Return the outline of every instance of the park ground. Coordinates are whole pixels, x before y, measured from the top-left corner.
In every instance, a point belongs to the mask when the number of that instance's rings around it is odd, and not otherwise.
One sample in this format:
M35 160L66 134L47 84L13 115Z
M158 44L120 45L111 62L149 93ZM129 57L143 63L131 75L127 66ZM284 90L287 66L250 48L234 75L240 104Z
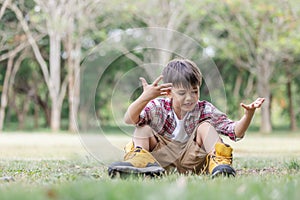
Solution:
M0 199L200 199L298 199L300 195L299 189L300 185L300 134L294 133L283 133L264 135L250 132L242 141L234 142L224 139L234 148L234 161L233 165L237 171L237 176L233 178L222 178L212 179L207 175L187 175L171 174L161 178L151 179L142 177L125 179L110 179L107 174L107 165L111 162L122 158L122 148L130 139L130 135L120 134L88 135L64 133L38 133L9 132L0 134Z

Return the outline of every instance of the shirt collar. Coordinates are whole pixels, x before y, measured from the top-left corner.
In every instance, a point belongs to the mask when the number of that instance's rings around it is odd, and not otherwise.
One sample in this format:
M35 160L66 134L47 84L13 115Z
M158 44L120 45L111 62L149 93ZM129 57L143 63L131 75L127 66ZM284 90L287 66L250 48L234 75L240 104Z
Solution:
M192 117L198 117L199 116L200 108L199 110L199 106L198 102L195 106L195 108L191 111L188 112L186 118L187 119L191 118Z
M166 101L165 105L165 109L169 112L167 112L167 116L168 118L172 117L173 114L172 109L172 99L170 98L166 98L165 101Z
M166 100L165 107L168 112L167 114L168 118L173 116L172 107L172 100L171 98L167 98L166 97L165 102ZM196 117L200 114L197 112L200 112L199 106L198 102L195 107L192 111L188 112L186 117L184 118L189 119L191 117Z

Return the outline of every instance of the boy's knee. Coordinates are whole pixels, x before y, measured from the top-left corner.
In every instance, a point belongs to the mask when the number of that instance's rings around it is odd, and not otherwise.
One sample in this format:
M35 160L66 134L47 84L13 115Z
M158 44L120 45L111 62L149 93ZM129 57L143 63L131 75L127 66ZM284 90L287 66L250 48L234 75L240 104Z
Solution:
M197 130L197 134L206 134L210 129L214 128L210 123L205 121L206 122L202 122L198 127Z
M150 126L146 125L143 125L145 126L137 126L134 132L135 137L136 136L151 137L155 134L153 134L153 130Z
M219 135L214 127L208 122L204 122L200 124L197 129L197 134L196 141L200 147L204 148L207 153L211 152L214 148L215 144L222 141Z
M136 129L140 131L147 132L152 132L152 128L148 125L143 125L145 126L137 126Z
M140 126L136 127L135 131L134 132L133 141L135 146L139 146L147 150L148 151L152 151L155 146L156 146L158 141L157 140L155 136L155 132L154 131L150 126L146 125L144 126Z

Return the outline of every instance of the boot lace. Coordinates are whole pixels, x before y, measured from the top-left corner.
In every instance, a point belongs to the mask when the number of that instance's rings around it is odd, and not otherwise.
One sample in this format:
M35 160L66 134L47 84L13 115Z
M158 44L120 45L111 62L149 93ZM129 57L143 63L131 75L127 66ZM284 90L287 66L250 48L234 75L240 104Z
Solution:
M208 154L206 157L206 163L202 170L201 170L200 174L206 174L208 169L209 164L209 160L212 159L213 159L215 163L220 164L224 164L231 165L232 163L232 156L228 157L221 156L217 156L214 154Z

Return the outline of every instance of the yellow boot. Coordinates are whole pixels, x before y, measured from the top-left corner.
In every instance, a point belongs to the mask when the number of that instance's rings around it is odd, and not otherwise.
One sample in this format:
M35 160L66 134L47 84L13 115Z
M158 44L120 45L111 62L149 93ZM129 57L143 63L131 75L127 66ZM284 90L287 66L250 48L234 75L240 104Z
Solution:
M110 165L108 169L108 172L109 176L113 177L117 175L118 174L123 177L125 177L128 175L144 175L153 177L162 175L165 171L156 160L152 155L151 153L144 149L140 147L134 147L133 143L129 143L125 148L125 152L124 161L119 162L115 162Z
M233 149L228 145L223 143L217 143L215 146L215 150L214 154L209 155L210 160L209 161L209 173L213 176L211 177L215 177L219 175L230 176L235 176L236 174L235 170L232 167L232 153Z

